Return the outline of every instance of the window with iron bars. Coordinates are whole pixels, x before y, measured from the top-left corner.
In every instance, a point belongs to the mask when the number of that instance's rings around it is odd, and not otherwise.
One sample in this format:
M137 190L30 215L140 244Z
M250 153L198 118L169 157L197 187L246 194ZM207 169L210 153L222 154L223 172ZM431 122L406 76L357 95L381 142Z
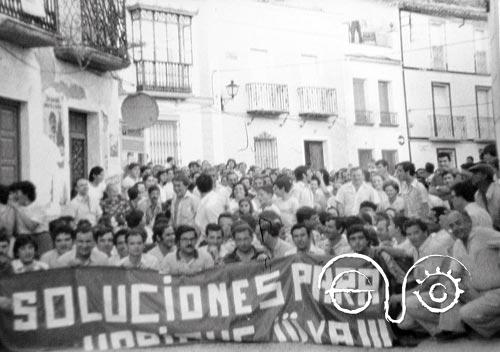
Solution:
M277 142L276 138L268 135L263 135L265 136L254 137L255 163L256 165L262 168L278 168L278 163Z
M137 90L145 90L184 93L191 93L192 89L190 77L192 62L192 46L191 29L192 17L187 15L140 8L131 9L132 27L133 57L137 73Z

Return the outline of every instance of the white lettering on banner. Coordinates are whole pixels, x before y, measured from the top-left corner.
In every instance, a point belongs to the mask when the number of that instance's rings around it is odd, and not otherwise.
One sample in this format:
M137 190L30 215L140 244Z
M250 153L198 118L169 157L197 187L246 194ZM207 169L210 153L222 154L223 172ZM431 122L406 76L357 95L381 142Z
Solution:
M378 287L374 289L375 285L371 285L366 288L357 289L352 278L354 274L360 275L369 281L367 276L359 270L353 270L337 269L336 272L339 272L333 280L329 290L325 291L325 294L330 296L333 304L338 310L348 314L357 314L365 310L372 302L372 293L378 291ZM392 319L389 314L389 280L383 270L377 262L368 256L356 253L338 255L327 262L321 271L318 278L318 289L320 289L323 277L329 268L340 259L351 258L363 259L373 265L384 281L385 287L385 298L384 303L385 317L387 321L398 324L402 322L406 313L406 289L408 277L414 268L424 261L430 258L447 258L457 262L470 274L467 268L459 261L451 256L443 255L431 255L421 258L414 263L407 272L404 278L402 286L402 311L398 319ZM422 298L418 290L413 292L423 307L433 313L443 313L453 308L458 303L460 295L465 292L459 288L460 278L454 278L451 274L451 270L446 273L440 271L440 267L438 266L435 273L431 274L425 270L426 278L421 280L417 279L417 283L420 285L430 277L442 276L451 281L454 285L454 299L450 304L444 307L434 308L427 305ZM340 306L337 297L338 293L350 294L351 293L367 293L368 296L366 302L362 307L352 310L346 309ZM447 297L446 291L442 297L437 297L430 293L431 300L435 303L441 304L445 301ZM439 282L431 286L431 293L437 287L442 286ZM349 284L346 284L345 275L349 274ZM341 287L336 286L340 280ZM351 300L350 305L353 305Z
M117 300L118 312L115 314L113 311L113 294L112 296L113 287L106 284L103 288L103 301L105 317L106 322L121 323L127 323L127 316L126 293L126 289L125 285L118 285L116 289L117 291Z
M359 271L362 275L357 278L359 278L358 283L358 288L363 291L372 291L372 300L371 305L377 305L380 301L380 297L378 289L380 284L380 276L377 270L375 269L360 268ZM363 306L365 303L366 296L363 294L358 294L358 305ZM367 279L363 279L363 274L364 276Z
M304 284L310 285L311 281L312 273L312 266L308 264L302 263L293 263L291 266L291 270L292 274L294 291L295 301L302 301L302 289L301 285Z
M315 344L322 344L322 337L325 327L325 322L324 320L320 321L320 323L317 329L315 327L313 321L309 320L308 319L307 324L308 328L311 335Z
M153 333L141 332L139 330L136 334L137 346L140 347L147 347L156 346L160 344L160 339L158 334Z
M102 314L97 312L92 312L94 313L89 312L88 301L87 288L84 286L79 286L78 289L78 297L80 312L82 323L87 323L91 322L100 321L102 320Z
M202 304L201 293L201 288L198 286L181 286L179 289L180 307L182 319L185 320L201 319L203 316ZM192 301L192 309L190 306L190 301Z
M210 314L211 317L219 317L219 306L220 308L220 315L224 317L229 316L229 305L228 300L226 283L219 283L219 285L212 283L207 286L208 291Z
M328 331L330 339L332 344L344 344L348 346L354 346L354 341L349 328L349 323L345 322L328 321Z
M75 319L73 300L73 292L71 286L63 286L65 287L48 288L43 290L46 321L46 325L48 329L65 327L74 325ZM57 317L54 301L55 298L58 298L58 312L63 311L63 317Z
M283 305L285 304L285 302L281 284L279 280L279 271L275 271L268 274L256 276L255 281L257 295L264 295L269 296L270 293L275 293L271 298L267 300L264 299L259 302L260 309L266 309L272 307Z
M131 331L125 330L127 331L122 331L112 332L110 335L111 345L112 349L118 350L122 348L131 348L135 347L133 332ZM122 340L124 343L124 345L122 345Z
M159 323L159 313L141 314L140 310L141 304L141 293L157 293L159 288L155 285L145 284L131 284L131 323Z
M252 326L248 326L239 328L235 328L233 331L233 340L237 342L241 342L243 337L246 336L251 336L255 334L255 329L253 325Z
M247 294L241 290L249 287L249 281L245 279L241 280L236 280L232 282L232 290L234 302L235 314L238 315L249 314L253 311L251 305L244 305L244 302L247 298Z
M13 315L16 317L22 317L14 319L13 327L15 331L24 331L35 330L38 328L37 315L37 298L36 291L29 291L27 292L18 292L14 293L12 297L13 303ZM26 303L27 305L23 304Z
M172 288L171 286L165 286L164 289L165 313L167 322L168 321L174 321L175 317L175 312Z
M316 301L320 301L320 284L322 289L327 291L330 286L333 279L333 273L330 268L325 271L323 275L323 279L319 281L319 277L322 270L322 267L318 265L314 265L314 270L312 286L312 292L313 296ZM331 299L329 295L322 295L322 302L326 304L332 304ZM321 284L318 283L321 282Z

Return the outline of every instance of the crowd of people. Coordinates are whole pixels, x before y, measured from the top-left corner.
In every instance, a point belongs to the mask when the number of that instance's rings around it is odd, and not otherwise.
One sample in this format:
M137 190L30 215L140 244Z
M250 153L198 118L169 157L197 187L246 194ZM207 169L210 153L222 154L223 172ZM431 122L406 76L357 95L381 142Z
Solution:
M418 170L412 162L400 162L392 173L386 160L378 160L366 170L356 167L336 171L314 170L306 166L280 170L247 165L231 159L224 164L212 165L208 162L191 161L187 167L177 167L171 157L166 165L128 165L121 183L106 183L103 167L92 167L88 179L77 180L72 200L60 217L46 222L35 206L36 188L30 181L21 181L8 186L0 185L0 275L6 275L76 266L112 266L155 270L162 274L182 275L191 274L213 267L271 259L301 253L333 257L341 254L361 253L375 260L389 277L393 317L401 313L401 302L406 294L406 317L395 329L400 337L410 339L421 333L445 339L467 333L490 337L500 332L500 186L497 153L495 145L487 145L478 164L470 158L458 170L452 166L450 154L438 153L438 168L431 163ZM465 291L458 305L445 313L434 314L420 304L417 296L401 290L406 271L419 259L435 254L452 256L464 264L468 271L449 258L437 257L419 264L410 276L409 288L420 284L420 295L436 297L451 285L443 277L427 275L439 268L443 272L450 270L454 278L461 278L460 286ZM435 309L446 302L433 302Z

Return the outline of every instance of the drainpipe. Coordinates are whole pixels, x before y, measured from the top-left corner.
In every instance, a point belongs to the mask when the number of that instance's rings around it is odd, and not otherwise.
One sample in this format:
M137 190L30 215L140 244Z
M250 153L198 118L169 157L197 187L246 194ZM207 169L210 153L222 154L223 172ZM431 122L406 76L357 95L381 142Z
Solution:
M404 60L403 45L402 26L401 13L401 9L398 9L399 19L400 48L401 57L402 77L403 88L404 100L405 116L406 122L407 140L410 163L412 161L412 157L410 141L410 131L408 113L407 95L406 86L405 69Z

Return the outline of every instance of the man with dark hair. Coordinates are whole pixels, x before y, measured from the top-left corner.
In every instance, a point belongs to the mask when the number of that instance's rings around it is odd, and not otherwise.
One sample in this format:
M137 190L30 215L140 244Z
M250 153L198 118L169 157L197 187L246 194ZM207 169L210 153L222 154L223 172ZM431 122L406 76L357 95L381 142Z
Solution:
M429 212L429 202L427 190L424 185L417 181L415 174L415 167L413 163L409 162L403 162L397 165L397 175L401 184L401 194L405 202L405 215L408 217L413 217L426 218Z
M93 228L94 241L97 243L95 248L105 255L110 259L115 253L113 253L114 246L113 239L113 228L103 225L99 225Z
M61 222L57 225L51 230L50 234L53 241L54 249L44 253L39 260L45 263L51 268L57 267L57 262L58 258L67 252L71 251L72 249L75 237L75 233L73 229L68 225L63 222Z
M10 192L9 187L4 185L0 184L0 227L4 228L8 237L11 238L16 230L16 214L15 209L9 204L9 198Z
M145 220L146 226L152 229L154 224L155 219L157 215L163 213L160 197L160 190L158 186L151 186L148 190L148 198L145 199L139 202L138 207L145 215ZM147 243L151 243L153 239L147 239Z
M180 225L184 225L195 226L195 217L199 204L199 200L190 192L188 190L190 183L189 179L184 175L179 175L173 178L173 187L175 195L172 201L172 224L175 228Z
M223 260L225 264L235 263L239 262L248 263L255 260L259 260L267 258L264 252L258 249L254 246L252 244L254 238L252 229L245 221L241 220L237 220L233 225L232 230L232 234L236 247L233 252L226 255Z
M141 199L140 197L139 186L136 184L127 190L127 193L129 201L129 205L130 209L136 209L138 208L138 204Z
M273 189L275 196L274 203L279 210L282 221L285 229L288 233L292 226L295 222L295 215L299 207L299 204L297 199L291 195L292 183L291 179L286 175L279 175L274 183Z
M173 226L168 223L168 221L161 221L155 224L153 228L153 239L156 244L148 253L158 259L158 263L161 263L166 255L176 250L175 243L175 231Z
M291 191L292 196L298 200L299 206L305 206L314 207L314 196L310 188L309 183L312 177L312 173L310 169L305 166L299 166L294 170L295 182Z
M115 247L117 252L117 254L116 258L111 258L110 263L110 265L117 266L119 265L121 259L125 258L128 254L128 250L126 242L126 237L130 230L126 228L124 228L119 230L114 234L113 241Z
M196 248L196 244L198 240L195 228L185 225L180 225L175 231L177 250L167 255L160 265L160 274L180 275L191 274L214 267L214 263L212 257L206 253L198 251Z
M493 226L493 222L489 213L475 201L475 194L477 189L469 179L468 181L460 182L452 186L451 191L451 204L454 210L465 211L471 217L473 226L476 227L476 226L492 228Z
M451 157L449 153L441 152L437 156L438 164L438 168L435 172L429 185L429 193L437 196L446 201L446 197L449 196L449 186L445 184L444 179L444 175L449 172L453 172L454 175L458 172L451 166Z
M497 155L496 144L492 143L493 144L488 144L483 150L482 155L483 153L483 158L484 162L489 163L487 164L492 164L493 161L497 159Z
M381 160L376 161L375 165L377 169L377 174L381 176L384 182L388 181L392 181L397 183L398 185L399 183L398 179L390 174L388 170L389 166L388 162L383 159L379 159Z
M77 222L82 219L85 219L90 221L92 225L97 224L97 220L102 216L102 210L98 200L94 199L89 196L89 182L85 179L81 179L77 181L76 189L78 194L71 200L69 209L70 215L74 217Z
M127 192L129 188L133 187L136 184L141 181L140 174L141 176L141 169L139 164L137 163L132 163L128 165L127 170L127 176L123 179L122 184L122 189L124 196L127 196Z
M351 175L351 181L342 185L339 189L336 196L339 204L339 208L341 215L349 216L353 216L358 214L360 208L360 204L365 201L370 201L376 204L380 202L378 194L372 186L365 182L363 172L360 168L356 167L351 169L350 173Z
M211 224L213 223L207 225L205 235L206 240L205 241L206 244L199 246L198 250L206 252L207 254L211 256L216 266L222 264L224 255L226 255L227 251L222 249L222 246L225 240L222 227L217 224ZM219 216L219 221L220 223L221 217L224 213ZM229 228L229 233L231 230L231 225ZM234 245L230 248L234 249Z
M211 176L207 174L203 173L196 179L196 185L201 197L195 218L195 222L198 232L204 236L207 224L212 223L217 223L219 215L225 211L225 205L224 201L213 189L214 184Z
M91 224L87 220L82 220L77 225L74 249L63 254L57 259L56 267L92 266L108 266L109 261L106 255L97 250L93 250L95 245Z
M280 238L280 232L283 226L280 217L275 213L271 211L263 211L259 216L257 230L258 237L262 244L268 251L271 258L279 258L285 256L285 254L294 247Z
M488 164L479 164L469 169L472 174L472 183L478 189L475 195L475 202L481 207L488 211L493 221L493 226L496 230L500 230L500 184L494 181L495 169Z
M128 228L131 230L137 229L140 228L138 227L143 228L145 224L144 219L144 214L141 210L135 209L137 210L132 210L128 212L125 216L125 220Z
M325 255L324 251L314 245L311 238L312 232L310 228L303 223L299 223L294 225L291 229L291 234L295 247L285 253L285 256L300 253L306 253L318 255Z
M94 199L95 201L100 202L103 196L106 186L104 169L99 166L95 166L90 170L89 175L89 191L88 193L90 198Z
M325 248L324 248L327 255L334 256L353 252L352 251L347 241L345 233L346 228L344 218L340 217L336 217L329 213L324 213L324 215L320 214L320 219L322 226L322 232L327 240Z
M125 238L127 245L128 251L128 255L120 261L119 266L124 268L135 269L148 270L148 269L157 271L159 268L159 264L157 258L147 253L144 253L145 243L147 236L146 232L142 229L143 230L134 230L127 233Z

